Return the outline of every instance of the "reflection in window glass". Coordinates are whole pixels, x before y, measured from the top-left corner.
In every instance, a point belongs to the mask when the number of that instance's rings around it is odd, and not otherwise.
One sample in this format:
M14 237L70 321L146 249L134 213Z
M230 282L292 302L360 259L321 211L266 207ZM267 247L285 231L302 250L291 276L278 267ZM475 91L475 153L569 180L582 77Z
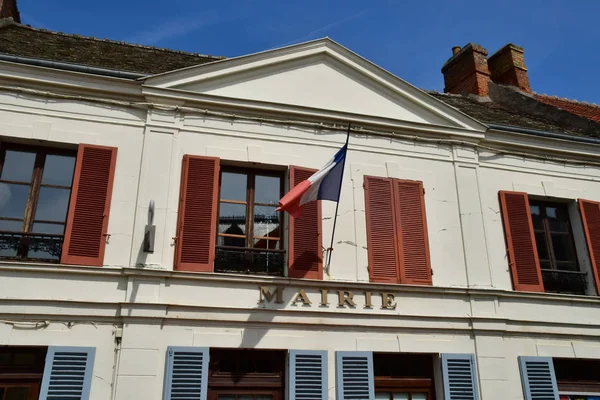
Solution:
M263 206L254 206L254 229L253 236L258 237L280 237L279 231L280 221L279 223L280 213L275 211L275 207Z
M246 201L247 181L247 174L228 172L222 172L221 177L221 189L220 200L227 200Z
M26 185L0 183L0 217L6 217L23 218L25 213L30 187Z
M71 186L73 176L75 161L75 157L58 155L47 155L45 162L42 180L42 184L67 186Z
M281 197L280 187L281 185L281 177L263 176L257 175L255 179L255 203L264 203L276 205Z
M5 154L4 167L3 165L1 180L7 180L25 182L31 182L36 153L8 150L7 150Z
M393 398L393 400L409 400L409 394L407 393L394 393Z
M35 216L36 220L63 222L66 220L68 205L69 204L70 190L68 189L51 188L47 187L41 187Z

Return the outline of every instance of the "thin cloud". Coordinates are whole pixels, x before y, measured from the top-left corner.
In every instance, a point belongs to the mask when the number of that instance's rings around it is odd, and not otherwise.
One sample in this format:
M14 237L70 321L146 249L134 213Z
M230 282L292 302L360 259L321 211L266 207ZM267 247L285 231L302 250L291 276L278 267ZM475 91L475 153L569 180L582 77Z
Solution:
M359 12L346 17L337 21L332 22L324 26L314 30L301 37L294 39L282 44L275 46L276 47L286 46L292 44L306 41L315 38L315 35L331 30L333 28L338 27L351 21L357 20L367 14L367 12L370 10L366 9Z
M224 18L219 18L215 16L205 15L201 17L176 17L168 20L149 29L139 31L124 40L130 43L137 43L149 45L155 45L165 40L186 35L205 27L223 22Z

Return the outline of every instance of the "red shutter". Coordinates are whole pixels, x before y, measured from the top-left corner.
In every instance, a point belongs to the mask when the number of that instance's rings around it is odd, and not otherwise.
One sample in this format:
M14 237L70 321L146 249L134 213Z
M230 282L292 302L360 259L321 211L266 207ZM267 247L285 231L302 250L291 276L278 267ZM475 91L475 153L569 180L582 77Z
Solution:
M600 295L600 203L587 200L579 199L578 203L583 225L585 234L593 273L598 294Z
M514 289L518 291L544 292L544 288L539 261L527 193L500 191L499 194L505 235L509 261L512 277Z
M398 255L397 236L395 229L397 225L397 217L393 200L393 186L392 179L388 178L365 176L364 181L367 239L370 281L374 282L389 283L399 283Z
M400 283L407 284L414 284L431 285L432 281L427 226L425 209L423 184L419 181L393 180L396 212L399 225L400 239L398 243L402 257L400 264Z
M320 200L306 204L303 208L301 217L297 218L289 217L288 270L288 276L294 278L323 279L322 248L322 229L321 206ZM290 189L311 176L316 170L308 169L295 166L290 166Z
M175 269L182 271L207 272L212 272L215 255L217 216L219 173L220 162L218 158L184 155L183 160L178 217Z
M117 153L117 148L91 145L80 144L77 157L66 225L64 241L60 263L67 264L98 266L102 266L103 262L111 199Z

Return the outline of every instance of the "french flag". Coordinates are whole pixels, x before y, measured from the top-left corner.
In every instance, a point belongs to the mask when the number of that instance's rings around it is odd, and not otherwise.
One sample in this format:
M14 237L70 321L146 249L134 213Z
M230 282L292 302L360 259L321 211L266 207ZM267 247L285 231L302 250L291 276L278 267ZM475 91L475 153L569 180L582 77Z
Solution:
M347 149L347 142L324 167L308 178L297 185L279 200L279 206L275 211L286 211L295 218L300 217L304 205L310 202L318 200L324 200L339 201L340 192Z

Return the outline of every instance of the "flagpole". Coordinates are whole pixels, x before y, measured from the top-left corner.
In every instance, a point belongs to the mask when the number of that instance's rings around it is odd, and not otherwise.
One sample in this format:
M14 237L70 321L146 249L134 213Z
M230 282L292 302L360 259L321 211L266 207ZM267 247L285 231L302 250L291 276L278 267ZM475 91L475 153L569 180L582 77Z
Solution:
M338 192L336 207L334 217L332 233L331 239L331 243L327 253L328 258L326 266L327 272L328 274L331 260L331 257L333 249L335 232L340 199L341 192L346 161L348 148L349 139L351 128L351 122L349 122L347 130L347 135L345 145L346 149L346 153L342 162L342 171L340 180L340 184Z

